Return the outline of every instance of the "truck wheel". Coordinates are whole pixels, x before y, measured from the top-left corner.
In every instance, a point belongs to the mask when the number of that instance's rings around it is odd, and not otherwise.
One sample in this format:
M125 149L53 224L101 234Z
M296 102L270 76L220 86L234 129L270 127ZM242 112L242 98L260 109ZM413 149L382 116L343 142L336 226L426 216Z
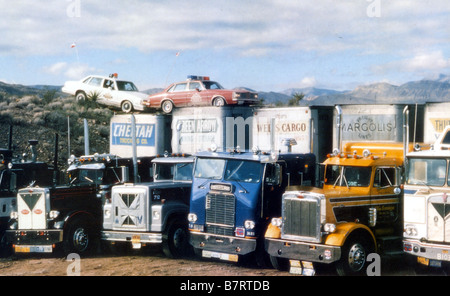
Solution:
M173 103L169 100L165 100L162 104L162 106L161 107L163 112L167 114L171 113L173 109Z
M64 244L64 251L66 254L73 253L77 253L80 255L89 253L93 249L94 241L94 237L92 229L88 224L80 219L75 220L68 227L67 231L65 232L63 244Z
M289 270L289 261L288 259L279 257L273 256L270 255L270 261L272 265L272 267L276 269L281 271L285 271Z
M169 224L166 230L163 234L162 241L162 248L165 255L170 258L178 258L184 256L188 254L190 249L188 229L186 224L179 221L174 221Z
M124 113L128 113L132 111L133 110L133 106L131 102L126 100L121 103L121 109Z
M343 276L350 275L365 275L367 264L367 257L370 253L374 252L375 248L373 241L371 237L364 233L353 233L346 241L342 249L341 259L336 263L336 270L339 275Z

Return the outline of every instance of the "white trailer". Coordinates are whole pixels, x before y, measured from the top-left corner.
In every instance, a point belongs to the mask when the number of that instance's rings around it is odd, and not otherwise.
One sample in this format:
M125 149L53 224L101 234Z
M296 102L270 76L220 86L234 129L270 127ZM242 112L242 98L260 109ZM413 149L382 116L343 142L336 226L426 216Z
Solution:
M137 157L152 156L159 154L164 154L165 151L170 151L170 139L171 135L170 122L170 116L162 115L140 114L135 114L136 128L136 143ZM132 132L131 115L116 115L111 118L110 127L110 153L122 157L132 157Z

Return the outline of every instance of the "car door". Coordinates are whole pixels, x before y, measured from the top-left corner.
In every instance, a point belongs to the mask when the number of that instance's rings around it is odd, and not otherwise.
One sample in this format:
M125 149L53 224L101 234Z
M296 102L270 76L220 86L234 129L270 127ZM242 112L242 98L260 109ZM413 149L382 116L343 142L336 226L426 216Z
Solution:
M114 80L110 79L104 79L103 83L102 84L102 90L99 96L99 98L102 103L106 105L113 106L117 106L121 103L114 97L117 97L117 88Z
M188 105L187 104L187 92L186 92L188 84L187 82L182 82L184 83L179 83L174 86L170 95L170 97L176 107L180 107Z
M188 106L192 106L205 105L205 102L203 102L202 97L202 86L200 82L198 81L190 81L186 93L187 104Z

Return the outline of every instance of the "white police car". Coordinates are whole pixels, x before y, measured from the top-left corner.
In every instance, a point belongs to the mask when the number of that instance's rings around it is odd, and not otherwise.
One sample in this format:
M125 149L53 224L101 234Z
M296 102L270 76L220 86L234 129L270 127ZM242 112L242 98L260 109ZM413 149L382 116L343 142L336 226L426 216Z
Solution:
M142 102L149 95L139 92L133 82L117 79L117 74L112 74L108 77L92 75L86 77L79 81L67 81L62 88L62 92L74 95L77 100L84 100L89 97L95 98L98 104L121 109L123 112L128 113L134 111L144 111L145 108Z

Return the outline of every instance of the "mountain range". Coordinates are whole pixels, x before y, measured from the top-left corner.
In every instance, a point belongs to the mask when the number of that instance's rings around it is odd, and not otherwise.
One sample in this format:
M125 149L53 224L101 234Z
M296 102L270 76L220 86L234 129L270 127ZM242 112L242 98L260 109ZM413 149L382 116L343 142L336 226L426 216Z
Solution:
M395 85L383 82L359 86L352 90L341 91L329 89L311 87L305 88L291 88L278 92L273 91L269 92L259 92L259 95L262 100L264 105L285 105L293 95L302 93L306 96L300 101L299 105L304 106L330 106L346 104L420 104L428 102L441 102L450 101L450 75L441 74L437 77L433 78L426 78L416 81L412 81L399 85ZM18 96L38 94L49 90L53 91L60 92L61 86L49 85L33 85L27 86L15 84L7 84L0 81L0 93ZM164 90L161 88L153 88L141 91L148 94L152 94ZM244 87L237 87L234 89L249 89Z

